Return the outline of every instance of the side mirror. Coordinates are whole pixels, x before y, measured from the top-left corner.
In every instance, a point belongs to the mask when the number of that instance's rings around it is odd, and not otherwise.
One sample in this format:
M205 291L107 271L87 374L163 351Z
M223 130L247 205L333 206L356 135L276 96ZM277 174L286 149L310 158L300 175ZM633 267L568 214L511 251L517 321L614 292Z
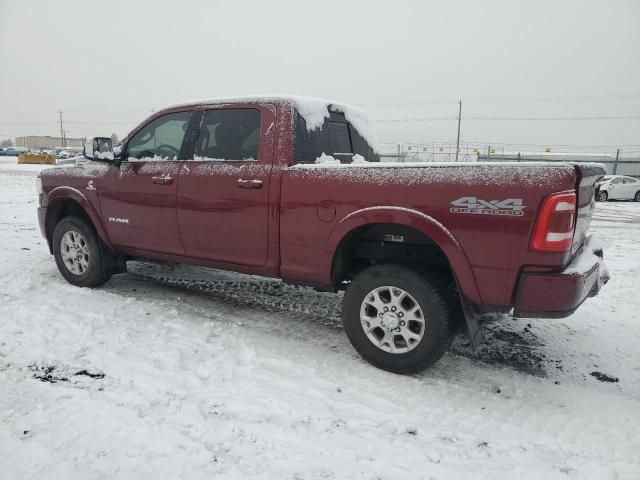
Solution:
M111 138L105 137L88 137L84 147L84 157L91 160L101 160L112 161L114 160L114 156Z

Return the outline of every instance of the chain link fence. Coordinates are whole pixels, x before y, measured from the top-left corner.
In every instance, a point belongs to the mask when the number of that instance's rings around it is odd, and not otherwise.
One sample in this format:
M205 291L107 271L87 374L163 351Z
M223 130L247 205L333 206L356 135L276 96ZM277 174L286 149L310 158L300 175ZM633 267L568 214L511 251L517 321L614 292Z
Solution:
M541 148L537 151L531 148L521 149L504 146L493 147L489 145L473 144L462 144L456 156L456 146L452 144L438 143L408 143L402 144L384 143L379 146L380 158L381 162L423 162L427 163L436 162L526 162L591 162L604 164L608 174L614 174L640 177L640 147L632 147L628 149L616 148L609 152L597 151L590 151L584 147L577 151L557 151L563 147L549 147Z

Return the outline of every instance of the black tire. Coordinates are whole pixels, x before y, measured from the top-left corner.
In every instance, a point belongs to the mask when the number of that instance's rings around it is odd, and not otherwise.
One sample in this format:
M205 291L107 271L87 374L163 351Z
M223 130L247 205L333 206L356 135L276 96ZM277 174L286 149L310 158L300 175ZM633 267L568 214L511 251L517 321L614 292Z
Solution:
M602 202L606 202L608 199L608 192L604 191L599 191L597 196L596 200Z
M58 268L62 276L71 284L82 287L96 287L101 285L108 281L112 275L111 270L107 267L109 258L105 258L109 255L105 250L92 225L84 219L74 216L68 216L59 221L54 230L53 237L53 253ZM64 236L69 232L76 232L81 235L88 250L88 254L87 267L79 274L73 273L65 263L61 253L61 243Z
M349 339L354 347L363 358L376 367L395 373L404 374L419 372L435 364L448 349L452 336L449 303L440 281L428 275L422 275L406 267L395 265L377 265L362 271L349 285L344 295L342 317L345 330ZM423 312L424 332L422 337L413 348L402 353L391 353L374 344L367 335L360 318L361 306L372 290L386 286L401 289L413 297ZM381 327L380 332L384 333Z
M639 191L635 194L634 198L636 202L640 202L640 191Z

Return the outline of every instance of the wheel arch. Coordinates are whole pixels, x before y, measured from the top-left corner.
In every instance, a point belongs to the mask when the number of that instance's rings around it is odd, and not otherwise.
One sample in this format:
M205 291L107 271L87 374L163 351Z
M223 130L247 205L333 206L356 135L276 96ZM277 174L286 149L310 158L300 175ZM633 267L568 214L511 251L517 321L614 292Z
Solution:
M50 252L53 253L52 239L55 227L60 220L66 216L73 215L83 218L91 224L102 241L109 249L113 250L111 243L97 213L92 205L84 195L76 189L69 187L59 187L49 192L45 220L45 228L46 238Z
M414 241L422 245L431 246L442 254L452 275L465 298L475 304L482 304L476 280L469 262L460 244L449 230L443 225L432 217L421 212L406 208L386 206L361 209L350 214L340 221L330 236L327 243L327 251L330 259L328 276L334 286L344 279L345 263L349 256L353 242L374 225L383 225L390 228L391 234L395 232L415 233Z

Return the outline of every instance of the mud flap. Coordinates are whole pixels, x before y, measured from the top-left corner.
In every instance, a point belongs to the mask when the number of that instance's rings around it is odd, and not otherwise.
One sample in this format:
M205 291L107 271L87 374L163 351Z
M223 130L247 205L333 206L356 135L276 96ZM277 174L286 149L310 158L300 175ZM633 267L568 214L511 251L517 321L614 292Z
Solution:
M111 251L98 236L98 238L102 260L102 264L105 275L111 275L123 273L127 272L126 260L124 256Z
M468 333L469 340L472 346L474 353L476 353L482 339L481 331L481 327L478 318L478 316L470 305L469 305L463 298L461 302L466 324Z

